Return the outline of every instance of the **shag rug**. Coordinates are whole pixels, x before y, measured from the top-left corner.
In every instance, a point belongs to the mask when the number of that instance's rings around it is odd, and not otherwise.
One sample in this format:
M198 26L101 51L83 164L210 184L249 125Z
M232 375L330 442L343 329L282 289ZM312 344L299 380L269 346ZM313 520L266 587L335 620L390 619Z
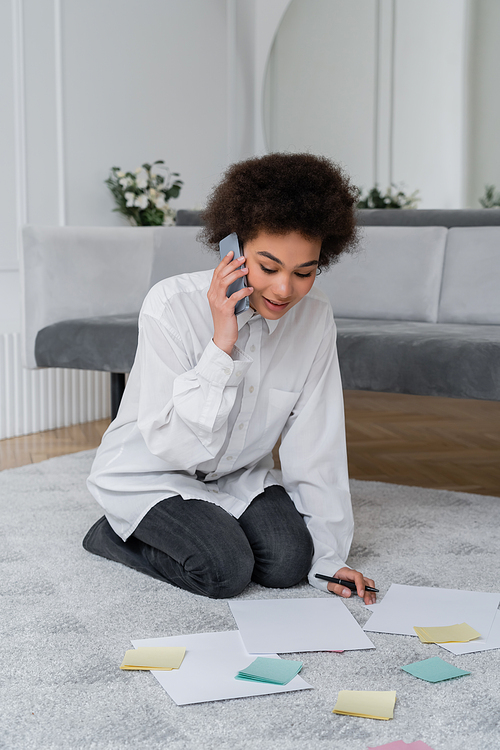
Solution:
M84 551L80 543L89 526L102 514L84 486L94 453L87 451L0 473L0 556L1 692L0 747L10 750L162 748L170 750L363 750L400 739L408 743L421 739L435 750L483 750L500 747L500 651L455 656L436 645L424 645L415 637L370 633L375 650L337 653L307 653L297 656L305 663L301 674L315 689L304 691L177 707L149 672L123 672L118 668L133 639L236 629L227 601L196 596ZM349 563L376 580L382 597L392 583L491 591L500 588L499 540L500 498L353 480L352 485L356 530ZM339 690L396 690L397 698L393 720L383 721L332 714ZM472 673L468 676L431 685L402 672L400 666L435 655ZM240 598L309 597L326 596L305 583L290 590L269 590L251 584ZM362 626L370 614L356 597L346 605Z

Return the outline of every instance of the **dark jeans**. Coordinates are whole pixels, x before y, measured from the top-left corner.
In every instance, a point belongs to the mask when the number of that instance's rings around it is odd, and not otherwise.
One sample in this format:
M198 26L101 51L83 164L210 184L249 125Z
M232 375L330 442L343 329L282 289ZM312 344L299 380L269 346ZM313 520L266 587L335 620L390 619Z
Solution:
M305 577L310 569L313 552L313 542L304 522L287 493L281 486L274 485L256 497L238 520L219 507L203 500L186 500L177 496L161 501L148 512L127 542L123 542L113 531L104 516L90 529L82 544L88 551L119 562L194 593L216 598L227 598L239 594L252 580L264 586L282 588L293 586Z

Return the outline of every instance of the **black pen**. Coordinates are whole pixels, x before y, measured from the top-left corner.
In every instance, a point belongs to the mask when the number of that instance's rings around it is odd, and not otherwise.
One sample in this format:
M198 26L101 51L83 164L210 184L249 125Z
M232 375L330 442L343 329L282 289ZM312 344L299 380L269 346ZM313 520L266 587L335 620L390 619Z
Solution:
M356 584L353 582L340 579L316 573L314 577L324 580L337 584L342 585L348 588L352 591L356 592L357 590ZM378 593L380 591L374 587L365 586L365 591L370 592Z

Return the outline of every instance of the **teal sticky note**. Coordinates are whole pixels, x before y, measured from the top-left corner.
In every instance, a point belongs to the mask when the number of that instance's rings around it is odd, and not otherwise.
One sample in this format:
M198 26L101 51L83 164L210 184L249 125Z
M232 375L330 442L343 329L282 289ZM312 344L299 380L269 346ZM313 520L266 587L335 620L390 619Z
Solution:
M445 661L437 657L433 657L401 667L403 670L418 678L434 683L469 674L471 672L460 669Z
M302 667L302 662L298 661L280 659L264 657L258 657L247 667L239 671L235 679L239 679L257 681L275 684L284 685L291 681L298 673Z

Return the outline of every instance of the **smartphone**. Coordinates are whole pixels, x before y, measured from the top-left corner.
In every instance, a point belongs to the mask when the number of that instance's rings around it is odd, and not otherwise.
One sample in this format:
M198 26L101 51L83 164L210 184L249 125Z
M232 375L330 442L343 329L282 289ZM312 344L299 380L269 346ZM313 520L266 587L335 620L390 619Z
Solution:
M236 233L232 233L219 241L220 255L221 261L231 250L234 253L233 260L243 255L242 249L241 249L238 237ZM247 286L246 277L245 276L238 279L229 286L227 290L227 297ZM247 296L238 301L235 307L235 314L237 315L249 309L249 297Z

